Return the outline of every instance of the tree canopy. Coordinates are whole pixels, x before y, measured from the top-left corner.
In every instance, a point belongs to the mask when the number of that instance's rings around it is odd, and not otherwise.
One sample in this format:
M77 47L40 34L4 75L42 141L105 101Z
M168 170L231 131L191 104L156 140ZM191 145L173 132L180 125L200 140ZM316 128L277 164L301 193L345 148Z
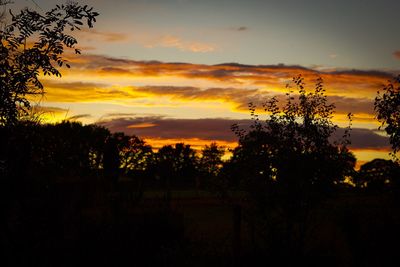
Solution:
M239 146L234 150L233 161L240 163L242 171L235 174L245 173L242 178L251 184L258 179L261 184L279 184L287 189L291 188L295 191L301 191L301 188L314 187L322 187L327 188L343 178L347 170L352 169L355 163L354 157L347 149L349 130L348 128L342 140L332 143L332 137L338 126L332 122L334 104L328 104L322 79L318 79L313 92L306 92L303 78L299 76L292 80L297 88L297 96L291 89L287 94L286 104L281 105L275 97L266 102L263 106L268 115L266 120L262 121L256 112L256 108L253 104L249 104L253 124L248 132L234 124L232 128L239 138ZM255 188L260 188L257 181Z
M392 147L393 152L394 156L400 149L400 75L390 81L386 86L385 85L380 93L378 90L378 95L376 96L374 106L376 112L376 116L378 120L382 123L381 127L383 127L386 132L389 136Z
M70 67L64 55L65 48L69 48L74 49L75 53L80 54L80 50L75 47L77 40L72 34L73 31L82 29L80 28L85 25L92 28L98 14L86 5L82 6L74 2L70 2L64 5L59 5L42 15L36 11L26 8L15 14L10 11L11 19L11 23L5 23L4 27L0 29L0 125L13 125L18 119L20 114L24 114L29 110L30 106L29 96L34 95L41 94L45 91L43 85L40 79L40 74L49 75L61 76L59 68L63 66ZM9 3L3 1L0 4Z

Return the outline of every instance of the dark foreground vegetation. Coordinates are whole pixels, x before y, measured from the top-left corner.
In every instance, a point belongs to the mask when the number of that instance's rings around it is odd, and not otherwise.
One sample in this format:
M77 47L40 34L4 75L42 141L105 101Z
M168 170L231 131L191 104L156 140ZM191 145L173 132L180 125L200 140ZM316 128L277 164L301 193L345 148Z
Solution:
M231 129L237 134L239 143L229 160L223 161L224 149L213 143L199 152L182 143L162 147L157 152L137 136L127 136L122 133L111 133L104 127L65 121L57 124L41 124L26 120L0 127L1 237L2 251L6 252L2 260L8 265L27 266L250 266L305 264L313 266L398 266L397 243L400 236L399 164L394 161L377 159L363 165L356 172L354 156L348 151L348 130L340 140L330 141L336 127L330 120L334 107L327 104L321 80L317 82L315 91L306 94L302 78L298 77L293 80L298 90L296 95L288 94L288 101L282 106L274 98L264 104L268 115L266 119L261 119L252 104L249 109L254 122L250 129L242 129L236 124Z

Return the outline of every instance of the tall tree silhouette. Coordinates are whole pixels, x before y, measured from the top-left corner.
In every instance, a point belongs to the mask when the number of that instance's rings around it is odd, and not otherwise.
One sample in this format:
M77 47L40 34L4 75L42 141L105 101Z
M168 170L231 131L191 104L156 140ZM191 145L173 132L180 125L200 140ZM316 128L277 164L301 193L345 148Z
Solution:
M98 14L86 5L82 6L75 2L71 1L64 5L59 5L44 14L26 8L22 10L17 14L10 12L11 16L11 22L0 29L0 125L8 125L15 124L20 114L25 114L31 106L27 96L41 94L45 91L39 77L39 74L61 76L59 69L63 65L70 67L64 56L64 52L65 48L75 49L75 53L79 54L80 50L75 48L77 41L75 37L70 33L76 30L80 30L85 23L92 28Z
M255 105L249 104L250 111L253 122L249 130L242 129L237 125L233 125L232 129L239 138L239 145L233 152L232 160L226 164L225 169L228 173L227 177L232 177L231 184L235 187L248 192L257 211L253 213L265 218L263 225L270 225L263 228L267 240L274 240L274 247L284 246L286 252L295 256L301 256L311 209L332 191L334 184L343 179L345 175L353 169L355 162L355 158L347 149L349 130L348 128L343 139L333 143L329 140L338 127L332 122L334 110L334 104L329 104L321 78L317 80L314 91L310 92L306 91L303 78L299 76L294 78L293 82L297 89L296 95L288 85L289 91L285 102L282 106L275 97L268 101L263 105L268 117L263 121L257 113ZM271 238L278 233L282 233L279 238Z
M399 75L387 84L376 96L374 105L377 119L382 123L381 127L383 127L390 138L390 142L392 146L393 154L394 156L400 149L400 75Z

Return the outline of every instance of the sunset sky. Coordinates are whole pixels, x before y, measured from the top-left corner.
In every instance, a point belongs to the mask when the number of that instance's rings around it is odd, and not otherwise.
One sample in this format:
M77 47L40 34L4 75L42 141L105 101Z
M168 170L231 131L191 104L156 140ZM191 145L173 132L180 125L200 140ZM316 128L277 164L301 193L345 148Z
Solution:
M122 131L140 136L156 147L182 141L198 146L214 141L227 146L234 146L237 139L230 131L230 126L234 123L248 124L249 116L247 105L250 101L259 104L274 95L283 96L286 92L286 83L299 74L305 77L308 89L313 89L314 82L319 76L323 78L330 101L336 104L335 122L340 126L347 126L346 114L351 111L354 115L352 138L352 148L359 161L363 162L378 157L388 158L388 140L378 129L379 123L374 119L373 102L377 92L392 77L400 72L400 50L399 19L400 1L396 0L335 0L312 0L306 1L268 0L92 0L78 2L94 7L100 14L94 28L77 33L78 45L84 52L79 56L68 55L72 69L62 69L63 78L43 78L47 94L39 100L48 120L54 121L70 118L86 123L97 123L107 126L113 131ZM7 7L17 10L25 6L39 11L48 10L61 1L39 0L14 0L15 4Z

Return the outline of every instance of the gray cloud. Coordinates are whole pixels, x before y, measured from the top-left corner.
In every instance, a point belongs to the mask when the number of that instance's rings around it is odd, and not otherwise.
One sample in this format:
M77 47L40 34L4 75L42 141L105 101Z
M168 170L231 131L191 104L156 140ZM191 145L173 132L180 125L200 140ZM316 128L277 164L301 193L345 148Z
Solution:
M220 81L226 81L239 83L238 78L251 82L255 85L275 84L282 86L282 79L289 79L301 73L304 77L314 79L319 76L332 83L342 85L350 82L354 88L358 88L369 89L364 85L368 84L376 90L376 81L378 80L383 82L397 74L396 71L363 70L349 69L315 69L298 65L287 65L283 64L269 65L249 65L234 63L226 63L214 65L195 64L176 62L142 61L109 57L98 55L82 55L80 61L74 63L72 58L71 62L78 67L95 70L102 72L122 73L126 74L152 76L163 75L169 75L193 78L214 79ZM375 83L371 84L370 77L373 77Z
M350 148L357 149L386 149L390 146L389 142L389 138L376 133L378 131L368 129L358 128L353 128L350 133L350 139L351 143ZM334 138L338 138L344 134L344 129L338 129L335 134Z
M85 118L90 118L93 116L90 114L77 114L79 115L75 115L67 118L67 120L72 121L74 121Z
M35 113L63 113L68 111L68 109L61 108L57 107L47 106L42 106L36 105L32 107L32 112Z
M134 117L112 118L98 123L104 126L115 132L124 132L129 135L134 134L144 138L155 138L168 139L175 138L179 139L192 138L196 138L204 140L217 141L225 141L232 142L237 141L237 137L230 129L233 124L237 124L244 129L248 129L252 122L251 120L238 120L222 118L198 119L176 119L159 116L144 116L140 117ZM356 128L351 130L351 148L356 149L385 149L389 147L389 142L387 137L378 134L373 130ZM344 129L339 129L332 137L332 141L337 140L344 134ZM146 125L146 127L132 127L132 126Z

